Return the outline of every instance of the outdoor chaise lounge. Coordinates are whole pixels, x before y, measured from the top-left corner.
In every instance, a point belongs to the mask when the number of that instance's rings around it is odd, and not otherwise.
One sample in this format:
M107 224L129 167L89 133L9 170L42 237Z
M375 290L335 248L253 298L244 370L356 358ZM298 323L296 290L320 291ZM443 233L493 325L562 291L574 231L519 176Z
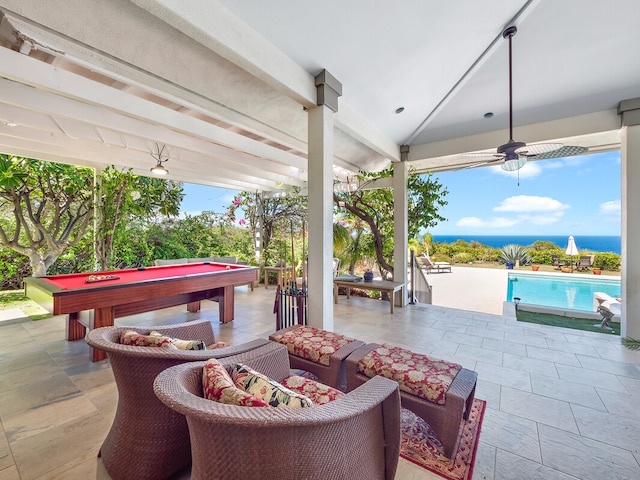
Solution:
M584 255L579 257L579 259L576 265L576 269L579 270L588 270L592 268L594 264L594 255Z
M440 273L443 272L451 272L451 264L447 262L433 262L429 256L424 255L417 258L422 269L426 271L427 274L433 271Z
M170 326L134 327L117 326L105 327L92 330L87 335L87 343L94 348L107 352L118 390L118 403L113 424L99 451L105 469L113 480L144 479L154 480L167 478L189 465L191 461L191 452L188 430L185 417L166 407L153 393L153 381L160 372L169 367L187 362L202 361L213 357L220 358L239 354L248 360L255 357L268 356L279 350L286 355L286 349L277 343L262 339L238 345L208 350L187 350L125 345L120 343L121 334L130 330L146 335L155 330L164 335L185 340L202 340L207 346L215 343L211 322L207 320L199 320Z
M400 401L397 383L381 377L376 378L357 389L326 403L304 408L285 408L230 405L203 398L203 370L205 361L176 366L162 372L155 381L155 394L168 406L186 417L191 439L193 460L190 478L194 480L259 479L306 480L344 479L357 480L394 479L397 468L400 445ZM280 382L291 374L286 348L281 351L265 360L245 361L238 357L227 357L219 361L228 371L237 362L242 361L251 368L275 381Z

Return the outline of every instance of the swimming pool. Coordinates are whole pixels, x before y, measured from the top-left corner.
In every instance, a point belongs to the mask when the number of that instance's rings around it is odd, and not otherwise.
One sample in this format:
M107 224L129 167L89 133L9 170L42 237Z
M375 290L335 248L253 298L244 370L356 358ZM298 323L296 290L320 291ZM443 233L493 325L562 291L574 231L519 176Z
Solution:
M513 301L513 297L520 297L521 303L593 312L593 293L598 292L603 292L613 297L619 296L621 292L621 283L619 279L590 278L585 276L570 276L508 273L507 301Z

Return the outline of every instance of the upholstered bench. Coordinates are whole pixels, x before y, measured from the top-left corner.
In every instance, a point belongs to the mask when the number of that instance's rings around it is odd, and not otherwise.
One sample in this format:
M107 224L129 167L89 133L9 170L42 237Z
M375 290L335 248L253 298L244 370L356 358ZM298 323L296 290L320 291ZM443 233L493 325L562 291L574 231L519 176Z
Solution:
M318 377L322 383L346 392L346 380L345 359L355 350L365 345L365 342L328 331L309 326L294 325L277 331L268 338L286 346L289 353L290 364L292 369L301 369L312 373Z
M346 360L347 391L351 391L375 376L380 375L399 382L402 407L406 408L422 418L431 426L444 449L444 454L449 458L456 452L463 418L468 420L475 393L477 373L452 363L440 360L399 347L375 344L367 344L353 352Z

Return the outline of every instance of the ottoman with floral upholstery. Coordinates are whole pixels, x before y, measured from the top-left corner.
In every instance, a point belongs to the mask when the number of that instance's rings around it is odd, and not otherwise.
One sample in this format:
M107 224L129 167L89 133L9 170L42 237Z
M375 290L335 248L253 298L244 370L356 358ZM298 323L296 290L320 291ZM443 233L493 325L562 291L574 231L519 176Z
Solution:
M460 365L413 352L407 349L385 344L381 345L372 343L364 346L353 352L346 360L347 391L351 391L377 375L394 380L399 383L402 407L411 411L429 423L443 447L445 455L450 458L457 450L461 428L461 421L469 418L475 392L477 373L461 367Z
M290 364L292 369L300 369L310 372L319 378L322 383L346 392L346 380L345 359L355 350L365 345L365 342L332 332L309 326L294 325L277 331L268 338L286 346L289 353Z

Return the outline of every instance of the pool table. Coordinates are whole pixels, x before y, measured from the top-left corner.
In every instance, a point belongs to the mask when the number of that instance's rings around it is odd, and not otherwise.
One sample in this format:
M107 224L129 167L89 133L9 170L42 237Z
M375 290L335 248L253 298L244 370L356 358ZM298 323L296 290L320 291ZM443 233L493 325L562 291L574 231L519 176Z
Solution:
M116 318L183 304L187 304L187 311L199 312L201 300L210 299L219 302L219 318L224 324L234 319L234 286L258 280L258 268L242 265L205 262L133 269L42 277L28 277L24 279L25 294L55 315L68 314L66 340L77 340L85 337L86 327L93 328L113 325ZM104 352L93 350L92 360L96 361L106 357Z

